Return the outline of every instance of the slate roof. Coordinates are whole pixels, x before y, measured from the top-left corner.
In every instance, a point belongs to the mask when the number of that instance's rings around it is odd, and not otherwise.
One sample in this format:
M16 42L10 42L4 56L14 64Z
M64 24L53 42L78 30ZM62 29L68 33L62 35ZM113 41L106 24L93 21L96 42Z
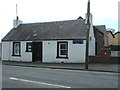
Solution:
M93 26L94 31L94 35L97 35L95 33L96 31L102 34L104 34L104 33L101 29L96 26Z
M95 25L96 28L103 33L107 32L106 31L106 26L104 25Z
M61 21L51 22L37 23L21 24L16 28L14 28L1 40L4 41L26 41L41 40L60 40L65 39L63 40L76 39L86 39L86 30L85 19L76 19L78 20L73 20Z

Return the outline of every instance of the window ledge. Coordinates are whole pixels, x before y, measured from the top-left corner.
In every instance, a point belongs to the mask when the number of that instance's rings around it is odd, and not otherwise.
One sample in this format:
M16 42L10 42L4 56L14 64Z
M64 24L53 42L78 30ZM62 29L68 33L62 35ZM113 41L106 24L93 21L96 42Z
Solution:
M57 56L56 58L64 59L68 59L68 57L59 57Z
M31 51L27 51L27 50L24 52L33 52Z
M13 55L11 56L21 57L21 55Z

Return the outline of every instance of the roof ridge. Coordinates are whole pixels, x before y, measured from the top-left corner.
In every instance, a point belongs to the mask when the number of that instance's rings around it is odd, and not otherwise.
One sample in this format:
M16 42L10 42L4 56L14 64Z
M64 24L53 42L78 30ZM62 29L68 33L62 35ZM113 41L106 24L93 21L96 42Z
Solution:
M73 20L67 20L55 21L50 21L46 22L48 21L44 22L39 22L27 23L23 23L20 25L32 24L36 24L49 23L55 23L62 22L66 22L70 21L68 22L73 21L82 21L86 19L75 19Z

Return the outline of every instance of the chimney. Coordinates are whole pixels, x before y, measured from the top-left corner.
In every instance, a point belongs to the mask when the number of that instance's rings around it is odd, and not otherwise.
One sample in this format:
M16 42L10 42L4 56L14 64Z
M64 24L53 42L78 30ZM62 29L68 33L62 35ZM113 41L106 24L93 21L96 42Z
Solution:
M16 6L16 19L13 20L13 28L17 28L22 22L23 21L19 20L19 18L17 14L17 3Z
M22 21L20 20L14 19L13 22L13 28L17 28L21 23L22 25Z

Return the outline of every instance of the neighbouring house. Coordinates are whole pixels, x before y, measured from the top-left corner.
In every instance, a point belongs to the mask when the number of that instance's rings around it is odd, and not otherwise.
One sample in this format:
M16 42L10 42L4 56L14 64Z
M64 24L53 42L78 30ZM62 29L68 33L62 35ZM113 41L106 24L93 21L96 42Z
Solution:
M113 45L115 45L119 46L120 44L120 32L119 31L114 34L115 39L114 37L114 41Z
M107 32L106 32L106 26L105 25L95 25L95 26L99 30L99 32L101 32L102 33L102 39L103 39L102 42L103 43L103 48L108 46L108 45L107 41L109 41L107 40ZM104 41L103 40L104 40Z
M69 63L85 63L86 55L86 32L87 28L86 23L88 20L89 19L90 23L89 44L89 56L95 56L95 42L94 31L92 21L92 15L91 13L89 18L88 17L88 12L86 15L86 19L80 18L79 18L75 20L57 21L53 22L33 23L23 24L18 18L18 16L14 22L14 27L2 40L2 60L21 61L35 62L38 61L42 63L62 63L60 62Z
M107 33L107 44L108 46L106 47L109 47L114 44L114 38L115 38L114 34L110 31L106 31Z
M111 46L110 45L111 51L111 56L119 57L118 56L120 57L120 32L116 32L114 35L113 42Z
M111 31L107 31L107 39L108 47L109 47L111 52L111 56L115 57L113 56L117 57L120 56L120 32L116 32L114 35Z
M95 55L97 56L101 56L102 52L102 50L104 47L104 34L101 30L101 29L97 27L99 26L94 26L94 30L95 40Z

